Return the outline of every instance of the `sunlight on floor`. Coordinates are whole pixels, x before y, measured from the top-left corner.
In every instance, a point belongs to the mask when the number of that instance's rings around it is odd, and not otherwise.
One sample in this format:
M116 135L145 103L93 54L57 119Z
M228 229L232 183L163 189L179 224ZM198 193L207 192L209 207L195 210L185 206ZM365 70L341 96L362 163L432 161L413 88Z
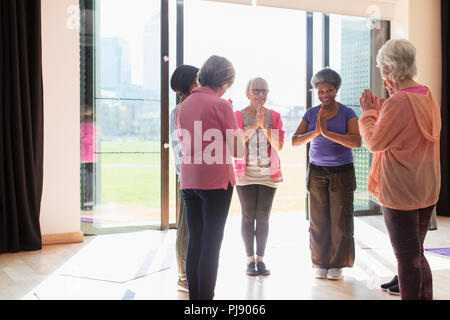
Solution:
M284 212L272 214L265 262L272 272L270 277L249 277L245 275L245 252L240 233L240 216L230 216L227 222L221 251L220 264L216 287L216 299L251 300L278 299L291 300L334 299L369 300L398 299L398 297L388 295L379 289L380 284L390 280L396 272L396 261L387 234L373 226L366 218L355 218L356 259L354 267L344 269L344 280L338 281L320 280L313 277L313 271L310 260L308 224L304 212ZM27 294L23 299L84 299L88 300L107 299L117 300L130 299L138 300L153 299L176 300L189 298L186 294L176 291L177 271L175 256L175 230L163 231L150 230L140 232L106 235L91 238L84 248L72 257L43 282ZM425 253L433 271L450 270L450 258L432 253ZM439 287L435 290L439 299L450 298L449 292Z

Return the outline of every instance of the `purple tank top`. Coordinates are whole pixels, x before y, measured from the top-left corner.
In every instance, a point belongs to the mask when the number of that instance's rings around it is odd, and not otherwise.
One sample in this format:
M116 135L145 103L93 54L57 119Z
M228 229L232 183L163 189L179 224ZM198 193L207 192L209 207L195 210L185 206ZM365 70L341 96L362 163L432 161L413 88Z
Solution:
M354 162L352 150L321 135L319 135L311 141L309 155L311 163L318 166L340 166L350 164ZM339 103L339 109L335 117L327 121L328 130L340 134L347 134L347 121L357 116L354 110ZM308 124L307 132L314 131L316 126L317 119L320 105L312 108L310 108L305 114L303 118Z

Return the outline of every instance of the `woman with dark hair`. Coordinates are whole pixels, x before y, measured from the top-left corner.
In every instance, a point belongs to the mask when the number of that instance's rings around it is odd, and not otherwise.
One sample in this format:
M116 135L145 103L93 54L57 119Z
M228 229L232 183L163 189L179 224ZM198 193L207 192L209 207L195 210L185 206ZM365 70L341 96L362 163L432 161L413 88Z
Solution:
M310 243L312 263L316 269L314 277L322 279L337 280L342 278L342 268L353 266L355 255L353 232L353 203L356 181L352 149L360 147L362 140L359 131L357 115L353 110L336 101L336 96L341 85L341 78L338 73L327 68L318 72L311 80L313 87L318 90L318 95L321 105L309 109L305 114L292 140L292 146L302 145L311 141L311 147L309 153L310 160L307 179L307 189L309 193L310 228Z
M178 196L179 209L178 210L178 219L176 239L176 255L178 267L178 290L185 292L188 292L188 284L186 278L186 273L185 268L188 239L188 233L186 221L186 216L184 202L181 197L181 192L177 192ZM199 69L193 66L187 65L181 65L173 72L170 83L172 90L176 92L181 98L181 103L189 96L194 88L198 87L198 82L197 80ZM172 111L170 115L170 121L169 126L171 142L173 151L174 163L179 180L180 175L181 151L180 142L176 133L176 126L175 121L177 113L180 107L179 103Z
M239 128L230 102L220 98L234 82L235 74L232 64L224 57L212 56L204 64L199 73L199 81L200 87L193 90L190 96L182 103L177 115L177 129L182 148L181 179L180 187L185 204L189 238L186 262L186 272L189 289L189 296L191 300L213 300L218 270L220 251L224 230L232 195L233 188L236 183L231 157L242 158L244 154L243 134Z

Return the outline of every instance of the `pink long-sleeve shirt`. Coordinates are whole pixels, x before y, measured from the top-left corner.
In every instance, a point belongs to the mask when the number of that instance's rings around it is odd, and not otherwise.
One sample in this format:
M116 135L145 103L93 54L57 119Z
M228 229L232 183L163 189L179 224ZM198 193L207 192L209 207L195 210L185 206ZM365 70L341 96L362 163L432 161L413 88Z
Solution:
M182 153L180 189L199 189L203 190L220 189L227 189L229 182L232 186L236 184L231 152L227 144L227 130L240 130L230 102L220 98L210 89L206 87L201 87L193 90L191 94L181 105L176 118L177 133L180 139Z
M368 189L379 201L383 206L399 210L413 210L428 207L437 203L439 196L441 182L440 165L440 145L439 145L441 126L440 107L427 87L406 88L396 93L383 104L380 111L370 110L364 112L359 121L361 135L368 150L374 154L373 162L370 170L368 182Z
M88 162L96 162L96 155L95 157L96 150L96 142L95 123L80 123L80 153L81 161L85 163Z

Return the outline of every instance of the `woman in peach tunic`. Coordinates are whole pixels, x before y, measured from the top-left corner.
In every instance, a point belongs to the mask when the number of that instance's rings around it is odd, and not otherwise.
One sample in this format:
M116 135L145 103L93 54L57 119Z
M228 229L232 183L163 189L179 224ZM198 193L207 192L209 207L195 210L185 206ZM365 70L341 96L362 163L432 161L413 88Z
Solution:
M424 254L423 244L428 228L433 209L438 200L441 182L439 145L441 125L440 108L428 87L419 84L414 79L417 73L415 58L416 50L408 40L390 40L379 51L377 61L386 87L392 96L385 101L375 96L367 88L359 99L363 113L359 121L361 134L366 147L374 154L368 182L368 189L380 202L392 246L398 262L398 274L401 299L432 299L432 277L430 268Z

